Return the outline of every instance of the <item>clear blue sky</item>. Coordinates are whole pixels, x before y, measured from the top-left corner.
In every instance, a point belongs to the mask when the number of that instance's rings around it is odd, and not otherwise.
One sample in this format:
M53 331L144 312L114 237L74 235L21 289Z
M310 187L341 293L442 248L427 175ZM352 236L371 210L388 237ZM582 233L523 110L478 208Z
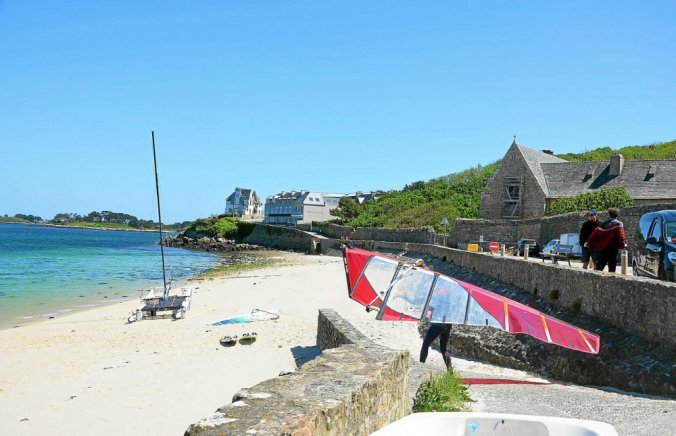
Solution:
M46 1L0 0L0 215L22 213L51 218L58 212L86 213L103 210L128 213L144 219L156 219L150 131L156 132L164 222L177 222L222 212L225 198L237 186L253 188L262 198L290 188L342 193L358 190L393 189L501 159L516 134L518 143L559 153L667 141L676 137L676 2L570 1L279 1Z

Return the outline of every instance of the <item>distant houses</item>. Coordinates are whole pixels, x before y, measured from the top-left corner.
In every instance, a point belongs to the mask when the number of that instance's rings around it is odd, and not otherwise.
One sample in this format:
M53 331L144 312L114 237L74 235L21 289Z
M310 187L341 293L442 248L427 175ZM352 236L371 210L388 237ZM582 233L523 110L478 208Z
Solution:
M354 200L359 204L363 204L365 202L372 200L376 200L380 198L385 192L379 190L375 191L366 192L358 191L353 194L346 195Z
M254 190L244 188L236 187L233 193L226 198L225 207L225 213L244 217L255 218L260 218L262 214L262 204L258 196Z
M570 162L559 158L548 152L539 151L517 144L514 140L503 159L501 165L488 182L481 196L479 217L489 219L513 219L536 218L544 216L552 205L558 198L575 196L587 192L592 192L605 188L624 187L629 196L638 204L668 203L676 200L676 160L625 160L621 154L614 154L609 161L596 161Z
M265 211L264 222L270 224L279 224L292 225L308 223L315 221L328 221L335 218L329 212L338 207L340 199L346 195L342 194L329 194L303 190L301 191L283 191L277 194L267 197L265 205Z

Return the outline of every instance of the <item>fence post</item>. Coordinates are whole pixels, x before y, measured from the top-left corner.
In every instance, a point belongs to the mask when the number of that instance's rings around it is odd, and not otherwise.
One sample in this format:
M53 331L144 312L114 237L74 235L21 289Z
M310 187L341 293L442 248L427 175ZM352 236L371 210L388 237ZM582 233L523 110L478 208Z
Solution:
M506 250L505 244L501 244L501 250L500 248L501 254L501 256L505 257L505 248Z
M621 262L621 272L623 275L627 275L628 263L628 251L626 250L620 250Z
M529 244L524 243L523 245L524 247L524 260L528 260L529 252Z

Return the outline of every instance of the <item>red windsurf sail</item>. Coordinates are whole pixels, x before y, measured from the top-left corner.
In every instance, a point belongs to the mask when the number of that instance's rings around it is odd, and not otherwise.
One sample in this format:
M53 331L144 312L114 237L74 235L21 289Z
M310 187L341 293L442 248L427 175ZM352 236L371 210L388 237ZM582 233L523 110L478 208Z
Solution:
M345 247L343 251L349 297L372 310L378 310L377 319L393 321L415 321L424 320L435 323L451 323L494 327L512 333L524 333L544 342L587 353L598 354L601 340L598 336L552 317L527 306L474 285L375 252Z

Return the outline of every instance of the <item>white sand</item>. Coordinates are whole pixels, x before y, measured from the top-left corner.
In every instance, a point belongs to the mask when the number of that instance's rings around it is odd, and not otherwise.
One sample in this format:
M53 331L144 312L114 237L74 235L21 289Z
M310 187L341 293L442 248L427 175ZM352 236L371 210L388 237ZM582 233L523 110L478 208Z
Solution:
M289 254L297 264L241 273L231 277L190 283L195 291L191 309L184 320L147 319L128 325L125 320L139 301L129 301L16 328L0 330L0 341L3 345L0 361L0 435L57 434L182 434L187 427L230 401L236 391L296 368L296 357L302 363L317 352L315 348L318 308L332 308L371 338L395 349L408 349L417 356L421 342L414 323L380 322L348 297L341 258ZM215 327L206 326L210 322L247 312L254 308L283 310L279 320ZM249 331L258 332L258 340L250 345L221 346L218 339L225 334L238 335ZM427 363L441 367L442 363L438 352L431 350ZM477 364L468 363L474 372Z

